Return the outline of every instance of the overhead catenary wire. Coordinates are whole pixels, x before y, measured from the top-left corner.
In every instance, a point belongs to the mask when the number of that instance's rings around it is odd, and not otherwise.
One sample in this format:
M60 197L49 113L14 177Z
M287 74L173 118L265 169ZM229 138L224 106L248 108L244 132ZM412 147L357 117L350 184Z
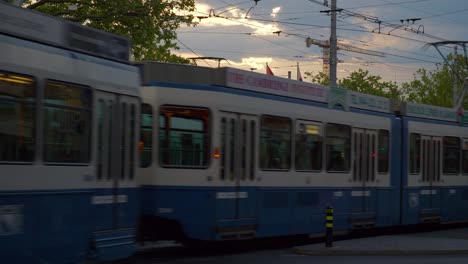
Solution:
M300 50L298 50L294 48L280 44L262 37L259 35L252 33L235 33L215 32L210 32L207 34L239 34L253 36L276 45L280 46L299 52L303 54L308 54L310 53ZM380 52L388 56L392 56L416 61L430 63L437 63L437 61L431 61L423 59L406 56L402 55L399 55L387 52ZM189 34L191 33L189 32L184 32ZM371 51L375 51L373 50L368 50Z
M260 25L247 22L245 20L255 20L259 21L275 23L280 24L286 26L298 26L325 29L330 27L326 25L313 25L301 23L297 23L289 21L282 21L265 19L257 18L250 17L246 18L245 17L240 19L237 17L220 16L212 14L219 18L235 21L238 23L250 26L250 27L263 28L265 29L269 27L261 27ZM388 53L392 56L395 55L395 57L404 58L410 60L414 60L424 63L438 63L434 61L424 60L412 57L394 54L395 53ZM421 43L429 43L429 42L417 39L392 34L391 37L405 39L411 41L415 41ZM251 33L250 34L246 33L245 35L247 35L262 39L263 41L267 41L279 46L283 45L273 41L267 39L267 38ZM368 30L355 30L348 28L341 28L340 30L354 32L373 33ZM304 37L304 34L295 34L292 30L287 32L281 32L287 36L291 36ZM303 54L309 54L296 49L292 49ZM296 28L293 30L297 31L304 30ZM428 55L414 54L420 56L426 56ZM325 36L322 34L316 34L320 36ZM223 34L219 32L213 34ZM404 52L406 51L401 51L397 50L397 52ZM236 34L234 33L225 33L228 34ZM385 62L377 62L382 64ZM286 47L289 49L290 47Z
M358 13L341 8L337 10L341 14L342 14L360 19L367 21L371 21L378 25L378 32L381 33L381 30L388 27L394 30L402 30L424 36L425 37L430 38L441 41L446 40L446 39L419 31L414 29L408 25L402 25L390 23L379 19L378 17L366 14ZM328 5L316 0L308 0L308 1L324 6L329 7ZM386 34L390 35L391 30Z
M413 3L422 2L433 1L431 0L414 0L410 1L394 2L389 2L385 4L380 4L366 5L362 6L348 7L343 7L349 10L352 9L359 9L373 7L389 6L394 5L404 4Z
M437 62L425 60L414 58L409 57L405 56L388 53L384 53L391 56L392 56L409 59L412 60L416 60L416 61L432 63L437 63ZM265 41L267 41L276 45L282 46L287 48L290 49L292 48L290 47L289 47L273 42L275 41L268 40L264 38L256 36L257 37ZM308 54L307 52L298 51L304 54ZM254 34L250 34L248 35L255 36ZM299 50L294 49L293 50L297 51ZM352 57L354 56L346 55ZM356 56L353 57L357 58Z
M467 11L466 9L448 12L436 14L417 8L410 6L404 5L404 3L395 3L397 5L410 9L415 10L419 12L422 12L426 14L430 14L432 16L423 17L420 19L424 19L424 20L436 17L444 16L450 14L462 12ZM460 23L450 18L444 18L444 20L453 21L451 22ZM385 0L381 0L381 1L389 3L394 3L392 2Z
M268 19L254 18L250 17L248 18L242 18L242 19L258 21L275 23L287 25L297 25L310 27L315 28L324 29L328 29L331 27L328 25L319 25L300 23L295 22L279 21ZM373 32L368 30L360 29L356 29L337 27L338 30L354 32L358 32L375 34L391 36L391 37L403 39L417 42L425 44L431 43L430 42L412 38L396 35L395 34L389 35L377 32ZM266 27L261 27L247 22L239 21L239 17L233 17L221 16L215 15L215 17L232 21L235 21L241 24L262 28L268 28ZM422 35L420 36L429 37L426 35Z
M194 51L189 47L183 43L180 39L178 39L176 40L180 43L186 48L196 55L196 56L201 57L201 56ZM203 60L209 67L213 67L212 66L208 61L204 60Z

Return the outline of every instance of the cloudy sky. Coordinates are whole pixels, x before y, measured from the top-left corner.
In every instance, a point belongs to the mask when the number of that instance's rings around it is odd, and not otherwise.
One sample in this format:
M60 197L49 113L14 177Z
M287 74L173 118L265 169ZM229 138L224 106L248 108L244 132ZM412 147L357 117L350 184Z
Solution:
M178 37L180 49L177 53L185 57L221 57L228 61L221 61L221 65L265 73L265 63L268 63L275 75L287 77L288 71L292 71L292 78L296 79L296 65L299 61L301 73L306 71L316 73L322 70L323 49L314 45L306 48L305 39L309 37L316 40L328 40L330 35L330 17L324 11L329 9L321 4L324 0L262 0L258 1L228 0L196 0L197 11L193 14L199 18L199 25L191 28L184 27L178 30ZM344 10L338 15L337 30L338 40L340 44L366 50L378 56L348 51L343 49L338 51L338 78L346 77L351 72L360 68L381 76L385 80L401 83L411 80L414 72L420 68L434 69L437 63L443 63L443 59L433 47L428 47L424 44L445 40L468 40L468 0L337 0L337 6ZM217 67L217 61L199 60L197 65L204 66ZM441 49L444 55L453 52L453 48L446 47ZM380 32L379 25L376 21L381 21Z

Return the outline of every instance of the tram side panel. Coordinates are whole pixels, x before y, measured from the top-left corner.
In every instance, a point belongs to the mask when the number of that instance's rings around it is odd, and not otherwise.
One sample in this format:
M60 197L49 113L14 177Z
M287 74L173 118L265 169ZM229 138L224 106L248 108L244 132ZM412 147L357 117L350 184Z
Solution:
M30 263L35 261L56 262L77 262L100 254L99 243L93 243L93 233L102 230L95 208L104 204L114 203L113 195L95 195L100 185L96 183L94 140L95 131L93 113L97 112L93 102L96 87L103 89L120 87L119 91L125 90L131 95L131 90L137 88L137 70L130 66L19 39L0 34L0 45L2 52L0 56L2 91L0 98L2 107L1 152L0 165L2 173L0 177L1 204L0 209L1 222L0 241L2 254L12 257L11 262L20 263ZM119 200L121 204L132 204L128 214L122 211L118 214L109 213L107 218L120 218L119 222L130 228L135 227L137 214L133 209L137 203L135 183L127 185L132 190L125 199ZM127 250L120 250L118 254L110 253L102 259L115 259L124 251L127 257L134 249L134 242L122 241L131 247ZM121 82L110 85L108 77L117 72L120 70ZM138 130L133 130L134 139L128 139L127 144L132 140L135 146ZM138 115L138 108L135 108L134 117ZM115 227L106 226L105 232ZM130 232L128 238L134 237L134 232ZM93 253L93 244L99 248ZM135 119L134 128L139 120ZM136 89L132 95L136 98Z
M402 224L443 223L464 222L468 221L468 216L466 212L468 208L466 202L467 198L468 180L467 169L464 165L467 158L463 143L468 129L454 122L448 122L408 117L404 117L403 122L404 148L403 153Z
M73 163L88 162L90 146L89 135L91 125L86 113L80 118L83 122L82 132L75 135L76 139L82 140L82 148L69 148L68 155L60 155L62 149L55 144L57 139L50 134L54 129L39 121L52 118L44 108L40 107L44 112L38 111L40 92L45 88L42 79L46 76L61 76L57 73L51 75L48 68L44 69L35 67L34 63L24 64L24 61L43 61L50 57L47 51L54 49L0 34L0 46L2 50L1 63L2 91L1 102L2 106L1 161L0 167L2 172L0 176L1 185L1 227L0 236L2 256L11 256L10 262L27 263L38 260L51 261L76 261L84 258L88 249L88 241L92 228L91 209L89 205L92 193L88 188L88 184L82 181L82 175L93 175L92 167L84 166L73 166ZM38 136L47 137L47 144L42 144ZM57 114L63 113L63 107L57 106ZM43 47L47 52L38 52L37 47ZM87 111L89 106L81 110Z
M397 149L399 124L388 115L384 117L331 110L317 104L248 92L241 92L229 88L165 83L158 86L141 88L144 104L152 105L152 126L143 125L142 131L149 127L153 130L150 134L151 144L144 143L146 155L151 155L151 162L139 170L143 177L142 189L143 235L187 236L194 239L211 240L275 236L312 233L317 234L324 231L325 208L331 205L335 207L336 230L347 231L361 223L377 226L387 226L397 224L398 218L398 163L396 158L388 158L399 153ZM317 141L312 134L308 138L311 145L320 142L326 142L325 130L338 129L333 125L327 127L327 123L347 125L348 153L341 153L349 159L347 168L338 167L324 157L331 157L332 152L326 152L323 145L318 148L320 160L308 155L308 160L300 160L302 143L295 140L305 136L302 128L310 128L308 133L316 133ZM358 131L368 130L375 138L370 137L364 155L371 162L363 163L367 174L361 174L353 168L358 165L356 153L351 149L359 144L350 136L355 126ZM208 127L209 140L209 166L194 168L194 159L202 166L205 161L197 154L195 159L192 155L203 147L203 142L196 142L196 137ZM204 124L199 116L191 127L180 124L182 119L193 121L195 115L209 117L209 123ZM171 136L176 137L171 144L190 151L184 154L180 150L168 147L167 139ZM282 145L289 154L273 153L273 147ZM385 131L386 145L380 146L378 132ZM379 159L387 160L386 169L379 173ZM381 155L377 152L378 147L387 148ZM271 159L261 160L262 155L271 156ZM180 167L175 161L192 168ZM235 102L242 102L241 109ZM160 231L150 229L161 227ZM369 181L364 185L363 179Z

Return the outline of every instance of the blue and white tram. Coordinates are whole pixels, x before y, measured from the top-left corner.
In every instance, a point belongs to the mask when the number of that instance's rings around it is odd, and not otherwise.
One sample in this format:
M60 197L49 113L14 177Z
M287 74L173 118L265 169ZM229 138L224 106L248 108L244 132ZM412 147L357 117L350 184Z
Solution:
M141 65L143 86L140 90L143 102L141 136L144 148L140 172L142 183L142 232L149 237L165 236L201 240L219 240L303 234L317 234L325 232L325 208L332 205L335 209L335 229L347 232L356 228L391 226L399 224L399 169L400 121L390 112L390 101L386 99L271 76L229 68L212 69L183 65L145 63Z
M0 262L5 263L64 263L79 262L89 259L108 260L127 257L135 250L135 233L138 214L138 188L134 168L138 160L139 109L140 105L138 97L139 75L138 69L128 63L129 43L126 39L0 2L0 121Z
M468 221L468 129L454 109L411 103L403 103L402 133L403 137L402 162L402 224L437 223L443 223L464 222Z

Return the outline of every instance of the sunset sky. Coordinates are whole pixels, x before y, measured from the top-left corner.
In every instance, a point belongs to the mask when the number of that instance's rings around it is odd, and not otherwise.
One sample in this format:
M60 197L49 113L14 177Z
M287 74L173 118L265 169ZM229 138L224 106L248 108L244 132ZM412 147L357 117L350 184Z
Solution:
M257 1L227 0L196 0L197 11L192 14L200 18L198 26L189 28L183 27L177 31L180 49L177 53L185 57L222 57L228 61L221 61L221 65L265 73L265 64L268 63L275 75L287 77L288 70L292 72L292 78L296 79L296 65L298 61L303 76L305 71L316 73L322 70L322 48L316 46L306 47L305 41L307 37L317 40L328 40L330 35L330 16L321 11L330 10L326 6L316 3L324 1L294 0L263 0ZM414 72L419 68L434 69L436 64L445 62L434 48L425 44L445 40L468 40L468 0L337 0L337 7L344 10L338 14L337 30L338 42L358 48L381 53L384 57L370 55L342 50L338 50L338 78L346 77L351 72L360 68L381 76L385 80L401 83L411 80ZM197 65L217 68L217 61L199 60ZM453 47L446 47L441 50L445 55L453 51ZM379 25L374 21L382 21L379 35Z

